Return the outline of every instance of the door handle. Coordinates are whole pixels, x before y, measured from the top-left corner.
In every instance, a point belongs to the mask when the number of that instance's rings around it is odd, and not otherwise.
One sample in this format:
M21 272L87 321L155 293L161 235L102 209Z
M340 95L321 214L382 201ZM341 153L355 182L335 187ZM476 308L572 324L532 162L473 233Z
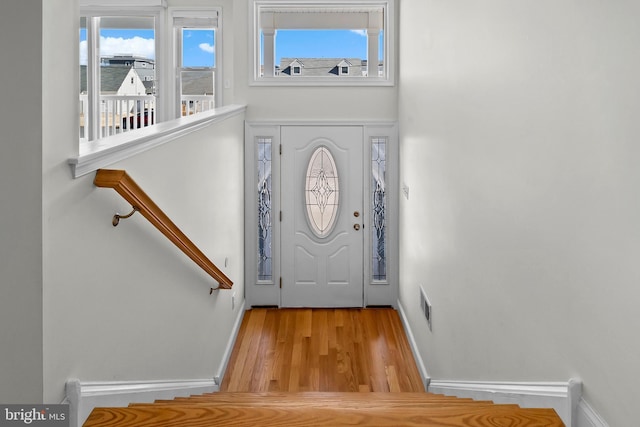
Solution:
M354 224L353 227L356 231L360 230L360 224Z

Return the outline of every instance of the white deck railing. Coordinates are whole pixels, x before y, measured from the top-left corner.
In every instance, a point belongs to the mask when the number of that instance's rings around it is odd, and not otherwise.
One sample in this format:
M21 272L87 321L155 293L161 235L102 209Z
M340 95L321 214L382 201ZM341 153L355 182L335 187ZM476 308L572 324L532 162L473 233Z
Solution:
M156 97L151 95L137 96L100 95L100 107L98 133L97 139L148 126L156 123ZM87 118L88 114L88 95L80 95L80 139L85 140L88 138Z
M100 95L100 121L97 139L148 126L156 123L156 97L151 95L139 96ZM214 109L215 105L214 96L208 95L190 95L181 97L181 116L187 116ZM80 95L80 140L88 141L88 123L86 119L89 113L88 95Z
M214 96L210 95L182 95L181 98L181 115L186 116L210 110L215 107L215 103Z

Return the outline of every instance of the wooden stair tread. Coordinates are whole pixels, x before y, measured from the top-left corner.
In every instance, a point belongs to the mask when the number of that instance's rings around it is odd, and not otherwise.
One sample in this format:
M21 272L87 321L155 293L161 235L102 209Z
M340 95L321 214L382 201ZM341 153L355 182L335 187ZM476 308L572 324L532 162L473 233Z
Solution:
M359 409L353 408L323 408L301 406L283 408L265 407L192 405L151 405L147 407L109 408L95 408L85 423L84 427L111 426L116 425L120 427L141 426L203 427L212 425L221 426L253 426L258 425L262 427L279 426L335 426L339 425L416 426L468 427L473 426L500 427L561 427L563 424L553 409L525 409L517 407L497 405L487 406L457 406L434 408L388 408L384 407Z
M190 401L229 402L252 402L259 401L278 402L296 400L308 402L313 402L319 399L329 401L351 401L360 402L365 401L370 402L383 401L387 402L393 400L405 402L410 402L414 401L423 402L427 401L440 402L452 401L463 402L475 402L470 398L460 398L449 396L419 392L412 393L402 392L395 393L383 392L370 392L366 393L344 392L313 392L291 393L284 392L268 393L235 393L222 392L216 393L198 395L187 397L178 397L173 400L182 402Z
M385 407L386 408L397 408L402 407L411 408L459 406L487 406L496 405L491 401L454 401L456 400L438 402L428 401L404 401L400 400L380 401L366 401L362 400L358 401L320 400L315 402L302 400L280 401L255 401L233 402L211 401L187 399L189 400L160 400L153 403L135 403L128 406L136 408L157 406L179 405L191 406L232 407L313 407L356 408L356 409ZM516 407L519 405L509 405L508 406Z
M222 401L226 402L231 401L238 402L243 401L270 400L274 401L295 399L309 401L315 401L319 399L359 401L387 401L395 399L405 401L435 401L439 402L444 401L464 401L473 402L472 398L462 398L422 392L365 392L361 393L355 392L262 392L258 393L242 392L218 392L192 396L175 398L183 400L191 399L217 401Z

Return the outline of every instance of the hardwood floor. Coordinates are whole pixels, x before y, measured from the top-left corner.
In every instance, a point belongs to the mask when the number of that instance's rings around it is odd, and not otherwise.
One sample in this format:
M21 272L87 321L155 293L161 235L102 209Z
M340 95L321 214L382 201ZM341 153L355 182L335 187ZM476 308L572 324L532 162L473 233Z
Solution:
M235 392L303 392L312 391L335 392L424 392L423 384L397 312L389 308L345 309L254 309L246 311L220 391Z
M422 383L397 313L390 309L256 309L246 312L220 392L128 405L130 407L94 408L84 427L161 427L258 426L265 427L298 426L332 427L336 426L477 427L565 427L553 409L521 408L517 405L452 397L424 392Z

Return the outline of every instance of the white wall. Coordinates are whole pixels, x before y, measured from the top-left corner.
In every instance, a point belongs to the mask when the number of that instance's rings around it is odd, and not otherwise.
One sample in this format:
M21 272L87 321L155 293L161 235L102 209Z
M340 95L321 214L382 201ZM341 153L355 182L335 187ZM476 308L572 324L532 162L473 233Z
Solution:
M64 382L71 377L86 381L211 379L216 375L243 296L243 172L242 168L243 120L238 116L111 166L115 169L126 169L131 176L203 252L234 281L234 291L208 292L215 282L137 213L114 229L110 217L116 212L127 213L131 208L114 190L94 187L92 174L73 180L66 160L77 153L77 123L74 118L77 110L77 38L75 4L66 0L47 0L45 8L43 68L46 72L43 100L44 110L43 122L44 286L44 400L50 403L63 400ZM231 295L235 290L237 305L231 309ZM230 261L224 268L225 257Z
M636 379L640 374L637 306L640 301L640 167L640 120L640 58L637 54L639 3L633 1L603 2L593 0L578 2L492 0L488 2L428 0L401 1L399 110L401 137L401 180L409 186L409 200L401 199L401 299L433 379L528 381L583 379L585 398L611 425L635 425ZM419 284L423 285L433 304L433 332L429 332L417 306Z
M40 125L42 111L40 107L42 34L40 24L42 5L41 0L13 1L2 4L0 16L0 49L3 59L0 63L0 148L0 403L37 403L42 401L42 222L41 145L42 135ZM24 22L29 22L29 31L25 31Z
M200 131L189 137L112 166L117 169L125 169L197 246L234 281L233 291L217 291L211 297L208 290L216 283L137 213L114 229L110 217L116 212L127 213L131 208L113 190L96 188L92 185L93 174L73 181L63 165L46 176L52 185L65 190L45 201L49 211L49 223L45 230L47 239L45 287L52 292L45 292L45 397L55 400L65 379L78 378L84 381L109 380L202 379L215 377L243 295L242 260L242 117ZM231 293L236 291L236 308L231 310Z

